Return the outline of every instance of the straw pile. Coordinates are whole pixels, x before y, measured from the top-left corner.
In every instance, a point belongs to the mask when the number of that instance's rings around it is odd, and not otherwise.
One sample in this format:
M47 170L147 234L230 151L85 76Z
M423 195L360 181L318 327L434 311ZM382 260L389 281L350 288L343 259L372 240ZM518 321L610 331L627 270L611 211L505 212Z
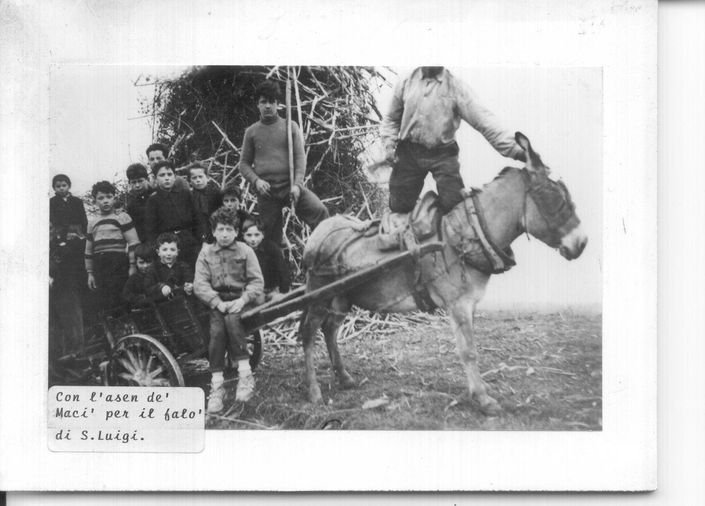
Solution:
M360 161L361 155L378 136L378 129L382 116L375 103L375 93L379 87L389 85L382 71L369 67L324 67L209 66L190 68L176 78L158 79L142 75L135 86L154 86L154 95L141 103L142 113L151 117L153 138L171 147L170 155L179 170L194 161L201 161L210 167L211 177L223 188L232 184L242 189L246 210L255 211L256 197L238 171L241 144L245 129L260 118L256 106L255 88L266 78L280 82L283 94L287 78L291 83L291 116L303 131L307 158L306 186L319 196L331 213L350 213L365 219L379 216L386 202L386 191L369 181ZM287 249L294 276L301 280L300 257L310 231L298 218L285 211L285 235L290 245ZM286 117L283 108L279 115Z

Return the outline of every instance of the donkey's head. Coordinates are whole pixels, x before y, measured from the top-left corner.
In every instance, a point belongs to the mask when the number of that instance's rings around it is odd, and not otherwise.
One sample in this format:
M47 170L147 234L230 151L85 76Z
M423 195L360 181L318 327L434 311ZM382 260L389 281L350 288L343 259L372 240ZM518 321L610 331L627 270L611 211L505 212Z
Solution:
M587 237L581 230L580 221L575 212L575 206L572 201L569 191L562 181L553 179L549 176L550 170L543 163L540 157L532 148L528 138L518 131L515 136L516 141L524 151L526 156L527 191L524 215L524 226L526 231L552 248L557 248L564 258L571 260L579 257L587 243Z

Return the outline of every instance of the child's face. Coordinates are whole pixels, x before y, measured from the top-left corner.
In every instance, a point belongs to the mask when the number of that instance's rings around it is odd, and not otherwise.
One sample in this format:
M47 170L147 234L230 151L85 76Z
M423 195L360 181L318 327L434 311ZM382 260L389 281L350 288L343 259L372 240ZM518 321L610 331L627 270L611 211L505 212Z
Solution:
M222 247L228 246L234 242L236 238L237 233L235 227L226 224L218 223L213 231L214 236L218 245Z
M190 169L190 182L194 189L200 190L206 187L207 183L207 177L203 169Z
M243 235L245 241L251 248L256 249L261 243L264 237L262 233L257 226L254 225L247 228Z
M138 270L140 273L145 274L147 270L152 264L152 262L141 258L137 257L136 261L136 265Z
M172 169L168 167L161 167L156 175L157 185L162 189L166 190L170 190L173 186L175 181L175 177L174 173Z
M228 209L232 210L236 210L238 209L240 204L238 198L234 196L230 195L227 195L223 197L223 206Z
M95 203L98 207L101 213L108 214L113 211L115 202L115 194L110 193L97 192L95 198Z
M148 186L148 179L141 177L140 178L130 179L129 182L130 188L135 192L141 192L146 190Z
M148 162L150 166L150 168L154 166L157 163L166 159L164 153L160 150L156 150L154 151L150 151L148 154Z
M178 248L176 242L165 242L160 244L157 250L157 254L162 264L172 265L176 260L178 256Z
M70 190L70 186L67 181L58 181L54 184L53 188L56 194L56 195L62 197L62 198L67 196Z
M259 97L257 105L262 119L271 119L277 116L278 100L271 101L270 99L263 97Z

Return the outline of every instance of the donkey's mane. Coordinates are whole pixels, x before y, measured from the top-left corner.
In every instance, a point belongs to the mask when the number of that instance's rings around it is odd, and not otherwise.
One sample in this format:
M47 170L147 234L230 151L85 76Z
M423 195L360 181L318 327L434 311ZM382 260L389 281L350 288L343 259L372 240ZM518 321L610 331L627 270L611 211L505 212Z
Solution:
M492 181L483 185L483 188L496 181L502 179L506 178L509 174L510 172L514 172L514 171L518 172L522 170L524 170L516 167L508 166L502 169L499 174L498 174L494 177Z

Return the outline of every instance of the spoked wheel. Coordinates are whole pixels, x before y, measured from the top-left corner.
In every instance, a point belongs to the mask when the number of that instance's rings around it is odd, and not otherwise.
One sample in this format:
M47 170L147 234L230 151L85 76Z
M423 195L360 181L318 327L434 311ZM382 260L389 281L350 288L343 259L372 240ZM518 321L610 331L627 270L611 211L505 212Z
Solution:
M164 345L152 337L142 334L132 334L119 340L112 351L105 378L106 385L125 386L146 386L150 387L171 386L185 386L182 373L178 364L173 356Z
M250 355L249 361L251 369L254 370L258 365L261 359L262 355L262 343L261 334L259 330L257 330L247 337L247 348Z

